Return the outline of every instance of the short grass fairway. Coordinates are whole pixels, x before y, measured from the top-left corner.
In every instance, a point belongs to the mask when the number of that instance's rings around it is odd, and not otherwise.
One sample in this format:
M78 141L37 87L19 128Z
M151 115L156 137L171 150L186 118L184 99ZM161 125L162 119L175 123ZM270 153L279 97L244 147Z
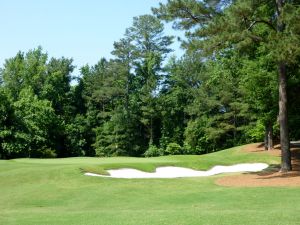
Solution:
M104 169L128 167L140 169L146 171L153 171L156 166L168 165L183 166L195 169L207 169L215 165L228 165L247 162L265 162L271 164L277 164L279 159L266 154L247 153L241 152L240 148L235 148L203 156L175 156L144 159L134 158L78 158L56 159L21 159L5 161L0 161L0 224L7 225L60 225L112 225L116 224L123 225L154 225L158 224L175 225L221 225L226 224L231 225L252 224L289 225L300 224L300 215L297 211L300 207L300 188L238 188L224 187L215 185L214 180L222 175L212 177L168 179L115 179L83 176L84 171L103 173Z

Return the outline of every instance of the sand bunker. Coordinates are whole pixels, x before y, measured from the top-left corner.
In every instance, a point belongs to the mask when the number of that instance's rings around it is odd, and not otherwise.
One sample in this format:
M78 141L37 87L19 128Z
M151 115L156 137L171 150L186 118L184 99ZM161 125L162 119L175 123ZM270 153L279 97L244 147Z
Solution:
M256 172L261 171L267 168L269 164L261 163L248 163L246 164L240 164L229 166L216 166L211 169L207 171L199 171L191 169L180 167L166 166L168 167L158 167L155 172L151 173L140 171L141 170L122 168L124 169L108 170L106 171L110 174L109 176L96 174L92 173L85 173L85 175L90 176L104 177L119 178L128 178L126 179L135 178L170 178L193 177L197 177L210 176L223 173L242 172Z

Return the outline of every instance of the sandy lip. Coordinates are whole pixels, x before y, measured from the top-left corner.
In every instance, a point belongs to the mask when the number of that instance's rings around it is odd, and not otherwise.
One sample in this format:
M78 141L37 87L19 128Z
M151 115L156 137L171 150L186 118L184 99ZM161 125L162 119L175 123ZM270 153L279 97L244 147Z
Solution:
M187 168L179 167L168 166L164 167L158 167L154 173L144 172L139 170L126 168L113 170L106 170L110 174L109 176L96 174L92 173L85 173L85 175L90 176L102 177L119 178L124 178L128 179L137 178L170 178L193 177L201 177L210 176L223 173L246 172L257 172L265 169L269 166L264 163L249 163L245 164L238 164L230 166L216 166L211 169L207 171L200 171Z

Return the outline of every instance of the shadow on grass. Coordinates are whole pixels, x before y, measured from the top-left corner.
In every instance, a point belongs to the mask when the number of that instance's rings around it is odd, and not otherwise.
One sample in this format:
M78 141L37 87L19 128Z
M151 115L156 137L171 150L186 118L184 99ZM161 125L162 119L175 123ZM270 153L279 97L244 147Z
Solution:
M257 173L251 173L249 174L254 174L258 176L257 180L258 179L269 179L284 178L299 177L300 179L300 148L293 148L291 149L292 165L292 171L281 173L280 170L280 165L275 164L271 164L269 167L262 171Z

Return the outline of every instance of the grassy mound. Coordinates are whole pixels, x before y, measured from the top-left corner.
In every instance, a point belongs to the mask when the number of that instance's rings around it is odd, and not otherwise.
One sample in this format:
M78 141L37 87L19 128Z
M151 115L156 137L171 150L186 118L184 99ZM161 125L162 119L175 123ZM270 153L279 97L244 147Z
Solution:
M239 163L259 163L259 162L271 164L275 164L279 163L279 159L266 153L251 153L243 151L241 146L229 149L204 155L181 155L165 156L149 158L122 157L102 158L82 157L58 159L16 159L10 161L26 164L34 164L50 166L68 166L66 165L73 166L80 168L83 172L90 172L107 175L106 169L130 168L137 169L147 172L153 172L158 166L176 166L185 167L198 170L207 170L216 165L231 165Z

